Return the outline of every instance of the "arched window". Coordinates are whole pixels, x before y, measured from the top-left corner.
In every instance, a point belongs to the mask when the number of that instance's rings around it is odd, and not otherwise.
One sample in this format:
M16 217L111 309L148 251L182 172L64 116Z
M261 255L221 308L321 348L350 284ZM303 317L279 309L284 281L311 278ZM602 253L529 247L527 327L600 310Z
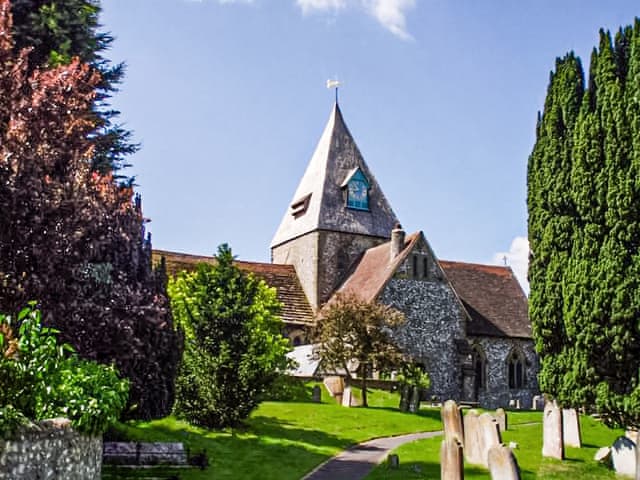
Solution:
M509 389L519 389L524 387L525 381L525 364L524 355L518 349L514 349L507 358L508 378Z
M486 357L482 348L480 345L477 344L472 347L472 358L474 374L474 395L477 400L480 390L486 388Z

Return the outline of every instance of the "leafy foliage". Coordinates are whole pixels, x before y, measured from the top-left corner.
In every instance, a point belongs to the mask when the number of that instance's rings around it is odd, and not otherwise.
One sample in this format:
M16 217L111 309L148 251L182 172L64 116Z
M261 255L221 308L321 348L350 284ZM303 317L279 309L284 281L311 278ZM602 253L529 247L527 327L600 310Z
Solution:
M117 420L127 402L129 381L120 379L115 368L80 359L69 345L57 343L56 330L42 326L40 312L25 307L18 315L16 319L0 314L0 344L3 348L3 354L0 358L0 405L4 405L0 412L0 433L9 436L16 426L25 423L26 419L37 420L58 417L65 417L71 420L74 427L81 431L92 434L101 433ZM15 336L14 331L17 327L19 334Z
M53 67L70 63L74 57L78 57L82 62L90 65L100 73L100 80L97 86L97 94L92 103L94 114L95 129L92 133L95 146L91 156L92 168L104 174L116 171L129 165L125 158L139 149L131 140L132 134L115 122L119 113L109 107L109 98L115 92L124 75L124 64L113 64L102 56L114 40L110 34L100 31L99 19L100 9L99 0L12 0L14 49L17 54L24 48L30 49L28 55L30 70L40 67Z
M640 140L640 19L634 25L619 30L614 37L601 30L599 46L592 52L588 82L586 86L580 60L571 53L556 62L556 70L552 72L544 111L538 122L537 140L529 160L528 183L529 235L532 253L529 273L531 285L530 311L537 348L541 358L540 386L566 405L596 409L605 414L608 422L626 425L640 425L640 284Z
M82 357L106 364L115 363L120 372L132 381L128 416L151 418L166 415L172 407L174 391L173 385L180 353L180 339L173 329L162 271L151 271L151 243L144 238L143 219L139 197L134 200L132 188L117 186L110 174L103 175L92 170L90 163L95 146L92 136L96 123L92 107L101 78L96 71L78 60L50 69L30 68L27 51L14 54L8 0L0 0L0 279L0 310L14 315L31 299L38 298L45 325L59 329L61 340L72 345Z
M244 273L234 265L232 252L226 244L218 248L217 265L199 264L195 272L183 272L168 283L172 309L177 325L185 331L185 350L176 385L176 414L199 426L218 428L235 425L247 417L258 404L262 395L288 364L285 354L289 349L288 341L280 334L282 324L278 314L281 305L277 300L275 290L250 275Z
M392 329L404 323L405 319L402 313L390 307L374 302L365 302L354 296L338 295L335 300L327 304L320 313L314 333L314 341L319 344L318 353L324 367L344 371L347 385L353 381L349 366L357 362L361 380L363 406L367 407L366 380L373 368L382 371L401 363L402 353L393 339Z

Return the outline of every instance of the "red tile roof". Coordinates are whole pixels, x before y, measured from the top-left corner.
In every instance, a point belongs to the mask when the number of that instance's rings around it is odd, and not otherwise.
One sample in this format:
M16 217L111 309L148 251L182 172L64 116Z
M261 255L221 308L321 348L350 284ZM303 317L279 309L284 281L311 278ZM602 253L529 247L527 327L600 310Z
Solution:
M313 324L314 315L306 296L303 290L293 266L276 264L241 261L234 261L235 265L244 271L252 273L270 286L276 288L279 301L283 304L281 317L286 323L303 324ZM198 263L206 263L215 264L215 257L194 255L160 250L153 250L152 256L154 263L159 262L161 257L165 258L168 275L174 275L184 270L193 270Z
M510 267L486 265L447 261L439 262L452 286L460 298L470 317L467 327L467 335L479 335L528 338L532 338L531 325L528 316L528 301L519 283Z
M337 293L350 294L354 294L366 301L373 301L379 296L387 283L393 276L397 269L402 263L417 241L420 237L420 231L406 236L403 250L390 262L390 246L389 241L378 246L366 250L356 268L339 289Z

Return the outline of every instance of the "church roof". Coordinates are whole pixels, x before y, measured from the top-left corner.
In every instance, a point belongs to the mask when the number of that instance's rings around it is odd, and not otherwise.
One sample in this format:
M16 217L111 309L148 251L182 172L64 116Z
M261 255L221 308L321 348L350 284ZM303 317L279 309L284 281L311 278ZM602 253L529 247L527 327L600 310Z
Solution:
M336 102L316 148L271 244L272 248L304 234L317 230L325 230L370 235L388 239L392 228L398 221L375 178L369 169L345 123L339 107ZM369 185L369 209L365 210L346 208L346 181L359 169L366 178Z
M420 237L421 231L405 236L405 242L404 247L396 257L392 259L390 257L390 246L389 242L380 245L366 250L352 274L346 280L336 293L347 294L355 294L361 299L368 302L377 299L388 282L393 276L406 257Z
M293 265L287 265L241 261L237 261L233 263L242 270L253 274L258 278L263 279L268 286L276 288L278 300L284 305L280 314L283 321L295 324L312 324L314 317L313 312L299 281ZM165 258L168 275L174 275L184 270L188 271L193 270L198 263L206 263L215 264L215 257L194 255L154 249L152 255L154 263L159 262L161 257Z
M476 335L527 338L532 338L531 326L528 316L528 304L527 299L510 267L466 263L438 260L439 264L468 314L467 335ZM367 302L377 299L398 268L410 253L421 236L421 231L406 236L404 247L396 257L390 261L390 246L388 242L367 250L354 270L339 289L337 293L354 294Z
M510 267L502 266L485 265L447 261L440 261L441 266L454 289L460 298L470 317L467 327L467 335L505 336L509 337L532 338L531 325L528 316L528 301L518 281Z

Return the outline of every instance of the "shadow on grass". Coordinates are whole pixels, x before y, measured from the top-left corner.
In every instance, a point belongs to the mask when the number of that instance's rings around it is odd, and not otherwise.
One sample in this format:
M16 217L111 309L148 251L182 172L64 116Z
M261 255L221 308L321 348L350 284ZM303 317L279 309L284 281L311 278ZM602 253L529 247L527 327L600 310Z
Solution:
M433 462L423 461L402 463L402 458L400 458L400 465L397 469L390 468L388 464L384 463L375 469L370 475L366 477L366 480L384 480L417 479L436 479L440 478L441 468L439 462ZM465 476L476 478L488 478L488 470L478 467L465 465Z
M411 415L423 417L432 419L437 421L441 421L441 414L439 409L420 409L417 413L405 412L400 411L398 408L388 407L371 406L366 408L370 410L382 410L404 415ZM361 406L357 408L362 408Z
M177 473L180 480L203 480L213 478L217 480L234 479L260 480L269 479L297 480L316 466L331 457L334 451L356 442L354 440L317 431L297 428L291 423L270 417L258 416L252 418L247 429L240 431L212 431L180 424L166 425L155 423L143 425L139 427L128 425L120 429L120 435L134 441L180 441L193 453L206 452L210 466L204 470L187 469ZM109 472L105 471L104 479L119 478L140 478L140 471L127 472L119 469L117 476L108 476Z

